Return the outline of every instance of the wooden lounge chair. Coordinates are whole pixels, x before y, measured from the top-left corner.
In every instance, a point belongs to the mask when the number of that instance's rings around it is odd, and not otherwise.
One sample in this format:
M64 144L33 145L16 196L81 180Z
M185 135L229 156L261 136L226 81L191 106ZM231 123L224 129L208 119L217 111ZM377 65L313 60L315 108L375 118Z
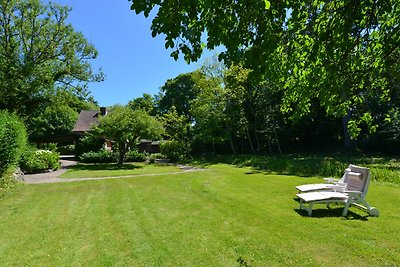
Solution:
M347 183L347 175L351 170L351 166L353 166L351 163L348 168L346 168L344 173L342 177L340 179L330 178L324 178L325 182L325 183L312 184L308 184L296 186L296 189L301 193L316 191L320 191L325 190L332 191L333 188L337 186L342 186Z
M372 216L379 216L379 209L370 206L365 199L367 194L370 180L370 174L369 169L352 165L351 164L350 170L347 174L347 183L343 186L334 187L330 190L316 191L296 194L300 201L300 209L303 209L307 211L309 216L311 216L313 207L316 204L326 204L329 209L329 203L343 203L344 205L342 216L347 216L348 210L352 205L367 211Z

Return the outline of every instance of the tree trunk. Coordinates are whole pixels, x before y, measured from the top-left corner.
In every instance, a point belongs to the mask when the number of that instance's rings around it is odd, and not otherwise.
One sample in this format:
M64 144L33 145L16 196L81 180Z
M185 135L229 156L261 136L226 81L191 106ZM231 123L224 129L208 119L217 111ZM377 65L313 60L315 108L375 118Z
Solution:
M355 143L355 141L351 139L348 127L348 122L350 121L351 115L351 111L349 110L347 114L342 119L343 134L344 140L344 147L346 150L350 150L354 149Z
M237 154L234 146L232 138L230 129L228 125L226 123L227 132L228 130L229 141L232 151L232 152L235 156Z
M271 139L272 138L268 137L268 142L269 154L272 155L272 148Z
M275 139L277 144L278 150L281 156L282 154L282 153L278 137L275 127L274 126L274 131Z
M124 144L119 144L119 154L118 165L123 165L124 157L124 156L126 152L126 145Z
M261 149L260 142L258 136L257 131L258 130L254 129L254 132L257 145L257 149L256 150L259 155L261 153Z
M249 143L253 154L256 154L254 148L253 144L252 143L250 133L248 127L246 127L247 134L248 140L249 138Z

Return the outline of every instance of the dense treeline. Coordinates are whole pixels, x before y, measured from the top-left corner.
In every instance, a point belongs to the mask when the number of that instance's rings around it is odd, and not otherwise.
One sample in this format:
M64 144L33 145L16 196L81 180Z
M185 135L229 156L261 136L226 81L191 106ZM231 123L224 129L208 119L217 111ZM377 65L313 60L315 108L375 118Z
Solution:
M207 63L200 69L191 73L182 74L175 78L168 80L162 88L159 94L153 97L147 94L131 101L128 105L134 109L143 109L154 115L162 116L165 122L167 133L171 139L183 142L194 153L219 153L240 154L244 153L265 154L280 154L285 152L325 150L335 150L343 148L345 139L342 120L328 114L318 101L314 100L310 107L310 113L295 120L281 110L283 94L274 84L266 81L258 82L252 78L250 70L239 65L234 65L229 68L215 62ZM393 95L390 101L383 105L372 103L364 103L372 108L368 110L379 125L372 133L367 127L361 128L359 134L352 140L356 148L372 152L378 152L397 153L400 147L399 130L399 95Z
M182 54L187 61L195 61L200 57L205 47L211 49L222 46L226 49L218 56L230 68L224 73L222 92L212 92L206 96L215 99L214 104L224 108L215 121L196 121L207 124L216 123L225 136L221 133L201 132L201 141L211 144L228 143L233 153L243 150L252 152L266 147L289 148L297 146L303 149L341 143L350 150L357 147L395 152L398 147L398 131L400 55L400 3L394 0L350 1L343 0L325 1L306 1L302 0L288 1L195 1L179 2L148 0L134 0L130 8L138 14L142 13L147 17L152 10L157 13L152 22L152 35L165 35L165 45L174 51L170 55L176 59ZM214 107L204 104L200 109L206 114ZM204 92L200 92L201 97L206 98Z

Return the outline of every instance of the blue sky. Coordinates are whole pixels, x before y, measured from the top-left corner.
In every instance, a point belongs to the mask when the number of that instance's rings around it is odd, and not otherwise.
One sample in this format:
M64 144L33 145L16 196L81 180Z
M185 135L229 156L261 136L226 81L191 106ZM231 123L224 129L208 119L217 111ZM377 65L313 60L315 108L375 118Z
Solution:
M169 79L177 76L182 73L190 72L200 67L205 58L213 56L213 52L206 52L198 62L189 65L182 59L176 61L168 55L172 52L165 49L163 36L152 38L150 28L151 20L130 10L130 2L126 0L119 1L101 0L94 1L80 0L55 0L53 1L73 8L69 16L69 22L74 26L75 30L82 32L87 39L96 47L99 53L99 57L91 63L94 69L102 68L106 76L105 82L89 84L89 90L102 107L117 104L125 104L130 100L146 93L153 95L159 92L159 88Z

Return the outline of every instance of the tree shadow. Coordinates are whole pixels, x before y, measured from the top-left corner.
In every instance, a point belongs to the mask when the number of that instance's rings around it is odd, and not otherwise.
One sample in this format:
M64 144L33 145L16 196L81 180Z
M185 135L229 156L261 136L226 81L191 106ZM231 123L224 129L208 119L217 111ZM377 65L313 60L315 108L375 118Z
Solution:
M124 164L122 165L105 163L101 163L99 164L80 164L72 166L68 166L68 169L75 170L87 170L91 171L108 170L130 170L139 169L143 168L143 166L131 164Z

